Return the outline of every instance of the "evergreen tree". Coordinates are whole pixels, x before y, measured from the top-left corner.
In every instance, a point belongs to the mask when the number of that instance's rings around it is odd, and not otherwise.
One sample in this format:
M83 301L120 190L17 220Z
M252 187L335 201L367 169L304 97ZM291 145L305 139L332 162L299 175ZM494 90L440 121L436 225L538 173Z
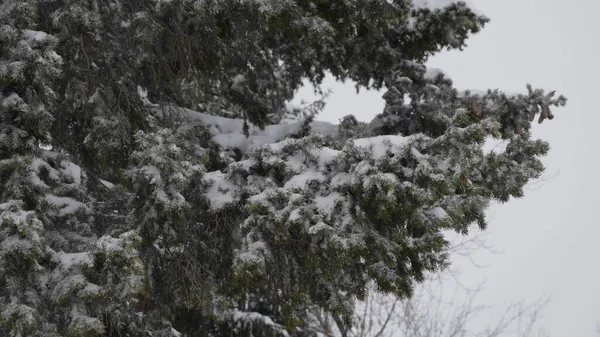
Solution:
M491 201L523 196L523 186L544 171L539 158L548 152L548 143L531 139L530 124L537 114L540 122L553 117L549 107L565 105L566 98L529 87L526 94L458 92L442 72L424 67L428 57L441 50L463 48L469 35L478 32L488 20L460 2L449 1L445 7L431 8L410 0L276 0L24 1L5 0L0 6L0 322L0 336L314 336L311 311L326 311L342 327L350 327L354 300L364 298L368 284L374 281L379 291L408 298L417 282L447 266L445 230L467 233L473 223L485 229L485 210ZM348 115L336 125L313 120L325 104L323 99L297 109L288 104L305 79L318 87L328 71L339 80L355 80L358 88L385 89L386 109L367 125ZM482 151L484 141L490 137L504 139L509 145L500 153Z
M48 143L50 139L51 111L54 94L50 84L58 77L61 59L54 51L56 38L35 30L35 8L32 4L11 1L2 3L0 35L0 178L1 187L0 196L0 335L19 336L52 334L52 325L40 315L44 299L39 290L40 273L50 257L43 241L45 206L43 200L44 183L31 177L31 170L40 143Z

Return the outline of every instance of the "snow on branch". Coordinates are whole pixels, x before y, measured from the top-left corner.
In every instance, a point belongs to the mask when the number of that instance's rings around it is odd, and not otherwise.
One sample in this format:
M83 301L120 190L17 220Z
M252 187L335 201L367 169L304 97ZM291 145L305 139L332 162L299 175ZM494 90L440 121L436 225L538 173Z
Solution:
M201 122L207 125L213 141L224 149L238 149L244 152L262 145L276 143L282 141L290 136L301 132L306 120L302 120L288 124L268 125L263 129L249 124L249 136L244 135L244 120L240 119L235 119L211 115L184 108L172 106L167 106L153 109L156 117L160 119L171 116L189 122ZM325 136L334 135L337 131L337 126L327 122L317 121L313 121L308 124L312 132Z
M412 0L413 8L416 9L428 9L433 10L440 9L440 10L457 3L466 3L467 7L472 10L476 14L481 15L481 12L472 5L470 1L462 0L463 1L451 0Z
M259 325L271 328L275 335L279 337L289 337L289 333L285 329L284 327L279 324L275 323L269 316L263 315L257 312L247 312L236 310L231 313L231 318L237 328L246 329L252 329L252 326Z

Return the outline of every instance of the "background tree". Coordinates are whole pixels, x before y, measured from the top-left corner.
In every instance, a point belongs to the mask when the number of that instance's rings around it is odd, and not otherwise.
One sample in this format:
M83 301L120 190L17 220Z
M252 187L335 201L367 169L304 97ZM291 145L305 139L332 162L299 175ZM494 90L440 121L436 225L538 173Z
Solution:
M432 275L423 283L417 286L414 294L411 298L405 299L379 293L375 288L371 287L364 301L357 302L353 328L348 330L338 324L335 318L316 307L312 312L314 330L319 336L326 337L340 336L353 337L436 337L449 336L464 337L469 336L486 337L510 335L529 337L548 335L537 324L550 298L542 298L530 303L522 301L508 305L501 313L497 308L491 308L479 303L477 296L483 287L467 287L462 283L460 272L453 267L441 273ZM452 254L469 255L477 251L485 250L496 253L484 240L482 235L477 235L464 239L457 240L448 249ZM481 321L482 316L487 313L491 318L488 326L474 327L472 323L477 320ZM493 315L488 311L495 309ZM474 263L474 267L480 267Z

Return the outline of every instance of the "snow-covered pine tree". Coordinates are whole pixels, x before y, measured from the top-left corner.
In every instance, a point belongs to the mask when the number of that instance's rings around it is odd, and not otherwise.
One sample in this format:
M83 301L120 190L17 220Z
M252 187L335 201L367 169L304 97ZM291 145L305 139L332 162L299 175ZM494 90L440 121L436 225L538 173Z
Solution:
M85 251L93 241L85 182L80 168L67 160L59 153L41 149L52 143L52 125L57 96L54 87L60 80L61 57L55 52L58 40L45 32L36 30L37 8L35 3L4 1L0 13L0 116L0 257L0 334L4 336L71 336L98 335L104 331L103 324L95 317L90 317L87 301L97 296L97 286L86 281L82 274L83 268L90 265L91 260Z
M50 258L43 240L44 223L42 187L30 178L30 169L40 143L48 143L52 117L50 111L54 94L50 85L59 73L60 58L53 50L57 40L44 33L33 30L35 8L25 3L7 1L2 3L0 14L0 107L0 203L0 334L10 336L22 336L33 335L38 331L52 336L52 325L40 315L42 298L39 289L41 272Z
M458 92L441 72L423 66L429 56L441 50L463 48L469 35L478 32L488 20L461 2L437 0L435 9L418 0L335 0L325 1L229 0L5 1L0 6L0 183L0 334L10 336L313 336L311 309L326 310L341 327L350 326L354 300L364 297L367 283L375 282L380 291L410 297L414 284L447 265L443 229L466 233L473 223L485 228L485 210L490 201L522 196L523 186L543 171L539 158L549 150L545 142L531 139L529 125L535 116L552 119L549 107L565 105L566 98L528 87L527 94ZM359 88L385 89L386 109L367 125L348 115L337 126L312 119L322 108L322 100L297 110L287 104L305 79L318 88L327 71L340 80L354 80ZM508 146L500 153L482 151L483 141L489 137L504 138Z

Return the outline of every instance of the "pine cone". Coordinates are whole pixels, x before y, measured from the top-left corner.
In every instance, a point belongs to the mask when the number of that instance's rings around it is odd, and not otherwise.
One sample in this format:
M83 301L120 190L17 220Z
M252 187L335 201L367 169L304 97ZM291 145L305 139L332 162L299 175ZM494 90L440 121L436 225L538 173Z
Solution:
M543 105L541 105L541 111L540 116L538 120L538 123L541 124L545 119L549 118L549 111L547 106Z
M476 116L482 118L485 116L483 110L483 105L477 103L476 99L473 99L472 102L471 112Z

